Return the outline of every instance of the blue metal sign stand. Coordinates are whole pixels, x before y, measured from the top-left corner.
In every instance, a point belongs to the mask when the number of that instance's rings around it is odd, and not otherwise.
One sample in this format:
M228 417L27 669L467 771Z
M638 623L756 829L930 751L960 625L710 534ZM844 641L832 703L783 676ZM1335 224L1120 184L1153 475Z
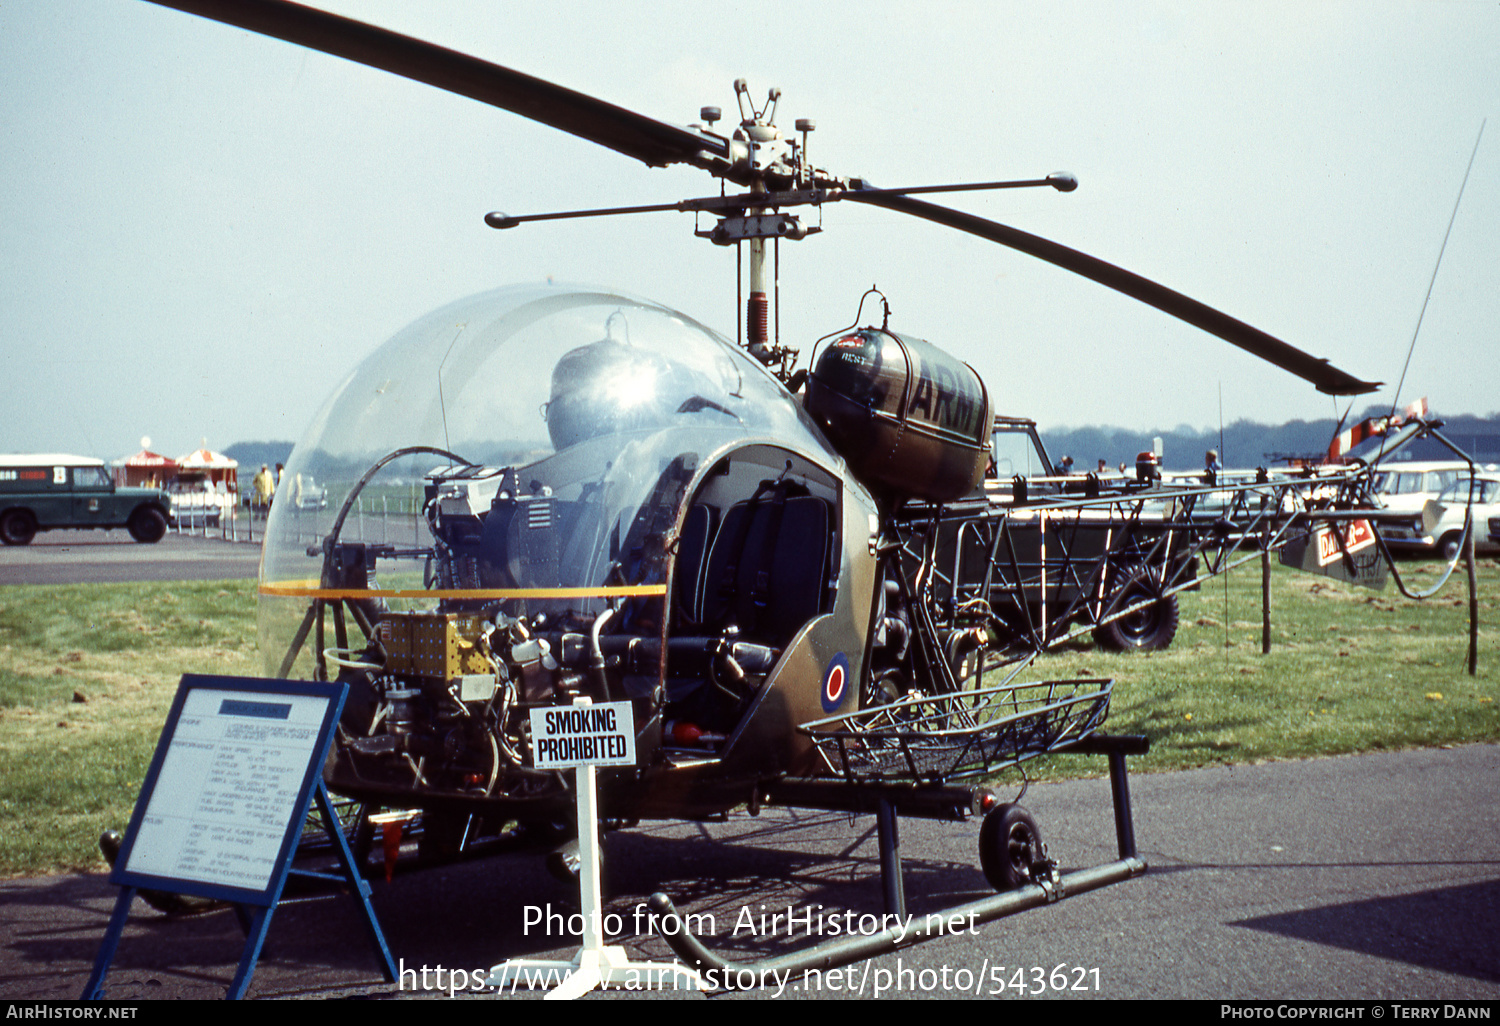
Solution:
M388 981L397 980L397 971L370 902L370 886L360 875L320 775L347 692L344 684L265 679L186 675L181 682L109 880L122 887L82 999L99 1000L136 891L145 888L197 896L232 903L248 938L226 997L238 1000L247 990L274 912L290 875L346 883L360 906L361 917ZM338 859L339 872L327 873L291 868L314 798Z

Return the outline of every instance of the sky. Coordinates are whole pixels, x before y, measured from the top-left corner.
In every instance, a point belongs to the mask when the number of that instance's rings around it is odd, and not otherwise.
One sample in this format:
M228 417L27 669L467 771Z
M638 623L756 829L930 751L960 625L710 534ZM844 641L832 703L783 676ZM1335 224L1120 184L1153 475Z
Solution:
M704 104L735 111L733 79L746 77L757 103L779 86L778 123L815 118L808 154L817 166L889 187L1033 177L1069 170L1081 186L927 197L1077 248L1178 290L1384 387L1355 408L1427 398L1441 414L1500 412L1500 5L1492 2L961 2L536 2L319 0L322 7L470 53L673 123L691 124ZM62 451L117 459L150 444L169 457L249 440L294 439L353 366L404 325L451 300L501 285L549 280L610 285L677 308L734 337L735 253L694 237L693 215L668 213L488 229L482 215L659 203L718 193L718 182L689 167L655 169L559 131L417 83L137 0L0 0L0 451ZM861 294L874 284L889 298L893 330L927 339L972 364L986 380L998 412L1035 418L1042 427L1105 425L1144 429L1339 417L1347 405L1199 330L1045 263L917 219L849 203L801 215L824 231L781 248L781 342L802 347L853 322Z

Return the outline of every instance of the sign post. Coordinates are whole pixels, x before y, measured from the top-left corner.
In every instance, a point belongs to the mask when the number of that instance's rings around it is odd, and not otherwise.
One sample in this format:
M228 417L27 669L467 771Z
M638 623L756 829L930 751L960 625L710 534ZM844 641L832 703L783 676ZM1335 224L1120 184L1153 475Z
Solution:
M587 697L576 699L574 705L533 709L530 716L534 766L539 769L575 768L576 812L580 859L579 883L583 924L582 946L572 961L512 960L492 967L487 984L498 987L563 976L561 984L547 994L544 999L572 1000L597 987L622 986L639 989L685 986L708 990L697 972L675 963L633 963L623 947L604 944L596 770L598 766L631 766L635 764L633 707L629 701L593 705Z

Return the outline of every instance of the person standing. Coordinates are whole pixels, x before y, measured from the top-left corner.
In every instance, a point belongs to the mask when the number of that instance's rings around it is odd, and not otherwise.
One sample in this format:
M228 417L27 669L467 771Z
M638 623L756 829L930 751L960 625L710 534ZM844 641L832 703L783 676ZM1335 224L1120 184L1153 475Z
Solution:
M266 464L262 464L259 471L252 480L254 510L263 514L269 509L275 490L275 482Z

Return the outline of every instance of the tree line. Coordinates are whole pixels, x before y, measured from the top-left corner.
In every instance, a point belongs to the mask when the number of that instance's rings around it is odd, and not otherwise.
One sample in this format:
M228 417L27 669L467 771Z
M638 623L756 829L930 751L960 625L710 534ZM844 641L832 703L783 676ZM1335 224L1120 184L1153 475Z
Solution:
M1114 469L1122 463L1133 466L1137 453L1152 449L1156 436L1162 439L1164 469L1181 471L1201 469L1207 449L1216 450L1224 468L1274 467L1289 457L1317 457L1325 454L1337 430L1344 430L1368 416L1387 416L1390 408L1370 407L1365 412L1350 415L1341 427L1333 418L1309 421L1295 420L1275 426L1242 419L1220 428L1200 430L1184 424L1168 430L1143 431L1123 428L1095 426L1046 430L1041 435L1054 463L1071 455L1075 468L1092 470L1102 458ZM1500 462L1500 414L1442 416L1440 412L1431 412L1430 417L1443 421L1442 434L1456 445L1481 462ZM1412 447L1412 459L1443 459L1452 457L1439 443L1427 442Z

